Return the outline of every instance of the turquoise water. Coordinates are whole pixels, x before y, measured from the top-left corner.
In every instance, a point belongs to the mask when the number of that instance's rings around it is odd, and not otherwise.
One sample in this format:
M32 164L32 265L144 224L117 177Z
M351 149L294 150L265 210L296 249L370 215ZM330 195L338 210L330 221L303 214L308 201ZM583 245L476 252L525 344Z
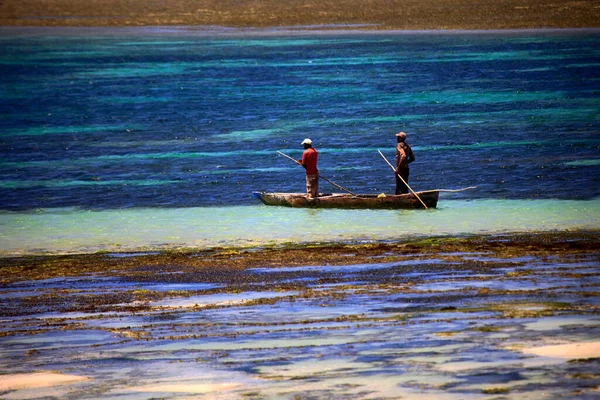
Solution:
M247 245L291 242L384 240L409 235L485 233L599 228L600 168L600 35L598 30L462 32L247 33L184 29L70 29L0 28L0 103L0 254L44 253L147 249L194 246ZM377 150L394 159L394 132L406 131L417 160L411 165L410 186L416 190L453 189L476 185L478 189L442 195L437 211L355 211L278 209L262 206L252 195L253 191L300 192L304 190L303 170L276 153L281 151L299 159L302 139L310 136L319 152L319 170L325 177L359 194L393 193L395 180ZM340 191L323 181L321 192Z
M68 209L37 210L29 213L5 212L0 214L0 247L2 256L26 254L73 253L104 251L137 251L194 247L207 248L218 246L258 246L289 243L328 242L354 242L382 240L401 240L408 237L436 235L493 234L520 232L559 231L578 229L598 229L600 225L600 199L586 201L566 200L476 200L471 201L444 199L453 195L442 193L437 209L423 210L352 210L296 209L260 205L219 207L172 208L136 208L99 211Z

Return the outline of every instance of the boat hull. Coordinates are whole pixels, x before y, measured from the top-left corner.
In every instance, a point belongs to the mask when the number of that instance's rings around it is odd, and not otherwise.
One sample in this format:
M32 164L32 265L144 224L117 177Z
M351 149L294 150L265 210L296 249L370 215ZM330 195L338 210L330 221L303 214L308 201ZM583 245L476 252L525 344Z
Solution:
M337 193L333 194L323 194L316 198L308 199L304 193L284 193L256 192L254 193L265 205L305 208L332 208L355 209L421 209L425 208L419 200L414 194L392 195L383 196L364 194L360 194L354 195ZM416 192L420 199L426 204L427 208L436 208L439 195L439 190L430 191Z

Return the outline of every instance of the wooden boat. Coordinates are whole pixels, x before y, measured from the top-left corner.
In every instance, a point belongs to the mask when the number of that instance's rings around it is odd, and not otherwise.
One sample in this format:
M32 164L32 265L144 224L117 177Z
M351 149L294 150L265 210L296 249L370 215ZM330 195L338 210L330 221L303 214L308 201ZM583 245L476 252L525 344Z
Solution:
M423 205L414 194L391 195L363 194L358 194L354 195L341 193L321 194L316 198L308 199L305 193L283 193L261 192L254 192L254 195L267 205L293 207L326 208L363 209L424 209ZM440 190L430 190L428 191L415 192L419 197L427 206L427 208L436 208Z

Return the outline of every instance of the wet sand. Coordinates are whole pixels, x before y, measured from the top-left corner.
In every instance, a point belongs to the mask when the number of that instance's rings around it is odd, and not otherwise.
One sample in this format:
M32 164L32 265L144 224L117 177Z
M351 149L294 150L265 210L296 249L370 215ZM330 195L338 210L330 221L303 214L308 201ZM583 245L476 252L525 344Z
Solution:
M1 397L8 400L52 396L59 398L196 398L259 399L328 398L483 399L493 395L506 399L535 398L593 398L600 389L600 231L487 236L422 238L397 243L278 246L267 248L223 248L157 253L105 253L65 256L1 258L0 311L0 373L3 378Z
M64 385L85 380L88 378L77 376L69 375L53 372L36 372L32 373L25 373L9 374L3 375L0 381L0 393L20 390L25 389L51 387L51 386Z
M102 26L195 25L243 28L300 27L315 29L434 30L522 29L531 28L581 28L600 27L600 7L595 0L570 1L516 0L491 1L483 2L479 0L260 0L239 1L231 0L207 0L200 2L192 0L112 0L95 1L90 0L1 0L0 5L0 26Z

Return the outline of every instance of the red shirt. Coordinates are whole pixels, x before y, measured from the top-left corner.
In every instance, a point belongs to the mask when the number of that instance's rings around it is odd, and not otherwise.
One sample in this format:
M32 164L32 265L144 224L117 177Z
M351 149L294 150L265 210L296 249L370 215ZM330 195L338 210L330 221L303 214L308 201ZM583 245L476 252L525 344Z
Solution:
M313 148L308 148L303 152L301 164L306 168L306 175L314 175L318 174L317 164L318 152Z

